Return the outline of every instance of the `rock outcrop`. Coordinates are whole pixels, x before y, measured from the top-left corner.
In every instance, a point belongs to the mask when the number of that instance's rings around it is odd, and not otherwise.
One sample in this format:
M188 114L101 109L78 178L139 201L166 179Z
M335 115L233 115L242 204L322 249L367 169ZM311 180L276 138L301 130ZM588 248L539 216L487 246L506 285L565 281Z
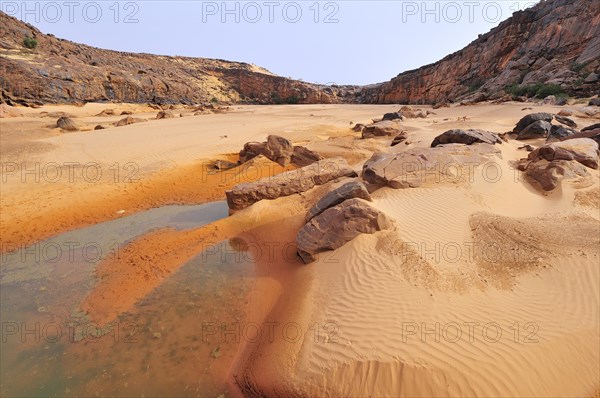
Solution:
M226 196L228 205L231 210L241 210L261 200L266 199L270 200L307 191L317 185L321 185L327 182L343 177L353 177L357 176L356 172L351 168L343 158L335 158L325 159L305 167L287 172L271 177L261 179L255 182L239 184L232 189L226 192Z
M328 86L308 83L278 76L265 69L252 64L213 59L129 53L99 49L44 34L34 27L0 11L0 24L2 31L0 47L2 100L10 105L17 103L26 105L35 102L51 103L106 102L152 103L159 104L192 104L207 103L215 100L234 103L274 104L279 103L326 103L355 102L359 86ZM33 50L25 49L22 44L25 35L35 39L39 45Z
M376 232L391 228L392 223L384 214L368 205L365 201L356 198L347 200L336 206L330 208L313 218L298 232L296 240L298 253L302 260L307 264L315 261L319 253L338 249L361 234L372 234Z
M600 93L600 83L592 77L586 80L591 73L598 74L600 70L600 18L600 2L587 0L547 0L525 10L515 12L511 17L489 32L480 36L466 47L433 64L402 73L388 82L364 88L361 93L362 101L368 103L391 103L434 104L460 100L475 101L500 99L506 95L505 87L513 85L531 86L535 84L551 84L558 85L571 96L590 96Z

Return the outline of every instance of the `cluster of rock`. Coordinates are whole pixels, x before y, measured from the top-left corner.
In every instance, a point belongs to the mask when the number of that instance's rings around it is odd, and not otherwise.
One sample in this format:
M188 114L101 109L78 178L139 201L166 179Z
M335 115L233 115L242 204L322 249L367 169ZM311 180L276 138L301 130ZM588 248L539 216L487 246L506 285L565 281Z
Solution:
M517 165L518 169L523 172L526 179L530 182L539 185L544 191L551 191L558 187L560 183L563 179L590 176L586 168L598 169L598 165L599 147L598 142L590 138L575 138L569 137L563 141L547 143L536 149L529 154L528 158L520 160ZM600 137L600 129L591 130L596 138Z
M284 167L291 163L297 166L303 167L319 161L323 159L321 155L302 146L294 146L288 139L275 135L268 135L266 142L247 142L239 154L239 163L244 163L257 156L262 155Z
M545 138L550 141L560 140L578 133L577 129L577 124L571 119L565 116L559 114L555 115L543 112L525 115L516 125L512 132L518 140L524 140L541 138ZM552 124L553 119L561 125Z

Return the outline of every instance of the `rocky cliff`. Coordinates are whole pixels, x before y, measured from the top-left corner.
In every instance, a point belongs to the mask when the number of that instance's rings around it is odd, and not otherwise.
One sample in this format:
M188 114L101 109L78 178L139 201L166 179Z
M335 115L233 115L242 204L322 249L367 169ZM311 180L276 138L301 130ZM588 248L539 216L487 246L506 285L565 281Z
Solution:
M402 73L388 82L363 89L361 99L367 103L410 103L421 104L451 101L462 99L477 101L500 98L505 95L505 87L530 86L537 84L558 85L568 94L574 96L589 96L600 93L600 86L597 76L600 72L600 0L542 0L538 5L517 13L486 34L482 35L462 50L452 54L433 64Z
M516 95L523 91L533 96L540 87L547 86L573 96L592 96L600 93L600 0L542 0L538 5L517 13L461 50L433 64L402 73L388 82L361 87L354 86L326 87L277 76L262 68L245 63L209 59L126 53L99 49L46 35L35 28L0 12L0 81L3 102L20 102L35 101L52 103L98 101L169 103L199 103L213 100L252 103L337 103L341 102L425 104L464 100L473 102L498 99L509 93ZM22 43L25 36L34 38L39 43L35 49L26 49Z
M126 53L100 49L68 41L44 34L32 26L0 12L0 82L3 102L27 103L31 102L56 103L106 101L145 103L198 103L217 100L231 102L266 103L329 103L355 101L356 87L326 87L276 76L265 69L245 63L199 58L161 56L146 54ZM26 49L23 43L26 36L37 40L37 48Z

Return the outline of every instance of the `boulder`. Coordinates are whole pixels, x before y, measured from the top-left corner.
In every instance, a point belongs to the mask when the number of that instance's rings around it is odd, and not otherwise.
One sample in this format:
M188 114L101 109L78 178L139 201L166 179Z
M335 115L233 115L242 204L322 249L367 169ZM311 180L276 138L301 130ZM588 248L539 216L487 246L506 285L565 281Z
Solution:
M462 170L463 166L470 167L485 163L488 159L488 155L501 153L495 146L488 144L476 144L469 146L458 144L449 144L433 148L414 148L398 153L376 153L363 165L362 176L364 180L374 185L387 186L397 189L418 187L429 181L440 182L455 182L468 177L468 170Z
M239 155L240 162L243 163L261 154L282 166L286 166L290 163L293 152L293 146L290 141L282 137L274 135L269 135L266 142L261 143L253 142L246 143Z
M59 128L66 131L78 131L79 129L78 125L69 117L65 116L62 116L57 120L56 125Z
M395 136L393 140L392 141L391 146L395 146L402 142L403 142L407 139L407 135L408 135L406 131L402 131L402 132Z
M362 138L364 139L376 137L393 136L397 135L401 133L401 129L399 125L395 122L387 120L389 121L381 121L367 126L363 129L362 134Z
M356 173L347 163L344 159L340 157L325 159L307 166L271 177L261 179L255 182L243 183L236 186L226 192L227 201L228 205L231 210L241 210L261 200L266 199L270 200L307 191L317 185L321 185L327 182L343 177L357 177Z
M170 111L161 111L157 113L156 119L162 119L175 118L175 115Z
M131 115L134 113L131 111L122 111L120 115Z
M310 220L324 211L349 199L356 198L360 198L368 201L372 201L369 193L367 189L361 181L351 181L329 192L320 199L308 212L306 218L306 222L309 222Z
M551 191L558 187L558 186L563 179L569 179L588 176L589 174L585 167L575 161L561 160L549 161L542 159L541 160L533 161L522 160L518 165L518 169L523 171L526 180L534 185L538 185L543 191Z
M555 115L555 120L561 124L562 124L572 128L576 128L578 127L576 123L571 119L567 117L559 115Z
M591 106L600 106L600 98L593 98L592 100L591 98L588 105Z
M581 129L581 132L585 132L586 131L600 129L600 123L595 123L597 124L590 125L585 127Z
M467 130L457 129L449 130L438 136L432 141L431 147L435 147L439 145L455 143L470 145L477 143L484 143L491 144L502 143L498 135L492 132L481 130L471 129Z
M263 153L265 146L266 148L266 143L252 142L245 143L243 149L239 153L239 162L244 163L259 155Z
M382 213L368 205L368 203L360 199L355 198L347 200L336 206L330 208L313 218L303 227L299 230L296 240L298 253L304 263L308 264L315 261L319 253L338 249L355 238L362 234L372 234L376 232L391 228L392 224L391 220Z
M577 131L573 129L566 127L562 126L552 125L550 133L549 133L547 138L547 142L554 141L559 141L569 136L577 133Z
M107 129L106 128L106 127L102 125L96 125L94 129L95 130Z
M538 138L547 137L553 125L550 122L542 120L538 120L529 125L518 134L517 139L520 140L533 139Z
M600 146L600 126L599 128L592 130L586 130L569 136L563 139L564 140L568 140L580 138L588 138L593 140L599 144Z
M405 118L398 112L391 112L393 113L388 113L384 114L383 118L384 122L386 120L402 120Z
M587 138L578 138L546 144L538 148L529 154L528 159L534 161L538 159L544 159L550 162L556 160L573 160L578 162L585 166L595 169L598 169L598 162L599 148L598 143L591 139Z
M563 109L558 112L559 117L560 116L566 116L566 117L574 115L572 114L574 113L570 111L565 109Z
M539 113L535 113L524 116L517 124L513 131L514 134L519 134L527 127L533 123L538 121L542 121L551 122L553 118L553 115L548 113L541 112Z
M402 106L398 112L401 115L405 118L426 118L428 114L424 112L420 109L413 109L412 107L408 106Z
M291 163L297 166L303 167L321 160L324 158L321 155L302 146L293 146L293 152L291 158Z
M132 116L128 116L118 121L115 125L117 127L128 125L136 123L144 122L148 121L146 119L131 117Z

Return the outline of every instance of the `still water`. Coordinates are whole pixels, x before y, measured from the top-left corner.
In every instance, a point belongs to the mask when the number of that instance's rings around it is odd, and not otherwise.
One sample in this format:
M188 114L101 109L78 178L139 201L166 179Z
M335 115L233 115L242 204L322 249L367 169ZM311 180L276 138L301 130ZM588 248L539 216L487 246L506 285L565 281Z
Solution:
M201 253L177 270L158 287L115 321L101 328L88 320L77 307L95 283L94 268L104 258L113 254L136 237L157 228L170 227L178 229L195 228L227 216L227 206L224 201L197 206L168 206L69 232L3 256L0 271L0 308L2 328L0 359L0 397L31 396L126 396L229 396L226 375L240 341L239 330L243 324L247 294L254 283L254 267L245 256L220 255L236 251L227 241L211 249L210 255Z

